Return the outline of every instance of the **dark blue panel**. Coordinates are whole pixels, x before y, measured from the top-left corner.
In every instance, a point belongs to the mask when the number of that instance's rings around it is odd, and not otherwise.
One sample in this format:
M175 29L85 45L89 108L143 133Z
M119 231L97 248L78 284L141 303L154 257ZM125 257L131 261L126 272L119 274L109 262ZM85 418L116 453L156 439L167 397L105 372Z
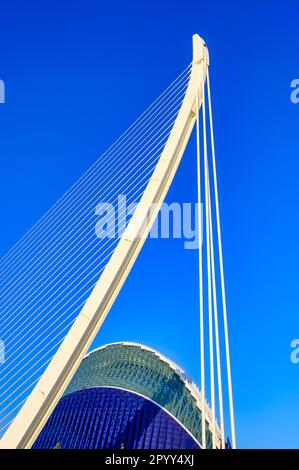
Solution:
M198 448L197 443L175 419L158 406L149 400L128 391L111 388L91 388L72 393L62 398L52 414L33 447L34 448L53 448L59 444L62 449L119 449L123 448L132 449L189 449Z

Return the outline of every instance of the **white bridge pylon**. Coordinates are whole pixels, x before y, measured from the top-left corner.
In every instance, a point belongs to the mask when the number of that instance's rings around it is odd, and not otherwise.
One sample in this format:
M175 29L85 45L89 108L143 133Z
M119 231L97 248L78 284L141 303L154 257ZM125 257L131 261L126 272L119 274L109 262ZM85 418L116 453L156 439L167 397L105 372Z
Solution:
M212 204L211 200L206 131L205 85L208 84L208 101L210 113L213 172L213 186L215 194L216 221L219 253L224 332L232 446L236 447L235 440L234 421L226 308L219 213L217 182L208 70L209 62L208 50L204 42L198 35L193 35L193 59L187 88L183 100L158 161L127 228L122 236L83 307L46 369L6 431L0 442L0 448L31 448L72 378L102 325L130 271L145 241L158 213L173 179L187 144L195 122L197 122L198 178L198 189L199 203L202 198L201 194L205 193L206 215L209 332L212 415L211 422L214 449L225 444L219 335L216 290L213 232ZM199 252L200 307L201 331L201 379L202 401L202 447L206 448L205 358L203 300L203 286L202 247ZM216 345L217 381L219 396L219 410L221 435L217 443L216 432L216 417L214 369L214 337ZM203 161L200 157L199 113L202 107L203 123ZM204 192L201 188L200 166L204 165Z

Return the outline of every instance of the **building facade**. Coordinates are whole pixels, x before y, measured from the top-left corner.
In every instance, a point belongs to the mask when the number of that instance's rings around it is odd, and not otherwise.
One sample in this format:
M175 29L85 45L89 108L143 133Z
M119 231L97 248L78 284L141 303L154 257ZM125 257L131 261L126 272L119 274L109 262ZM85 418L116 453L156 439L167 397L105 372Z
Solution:
M38 448L109 449L191 449L200 447L201 437L201 404L200 392L194 383L188 379L181 368L154 350L145 346L133 343L114 343L95 350L85 357L69 386L39 436L33 447ZM207 418L207 446L211 448L212 436L211 422L208 409ZM220 433L217 427L217 440Z

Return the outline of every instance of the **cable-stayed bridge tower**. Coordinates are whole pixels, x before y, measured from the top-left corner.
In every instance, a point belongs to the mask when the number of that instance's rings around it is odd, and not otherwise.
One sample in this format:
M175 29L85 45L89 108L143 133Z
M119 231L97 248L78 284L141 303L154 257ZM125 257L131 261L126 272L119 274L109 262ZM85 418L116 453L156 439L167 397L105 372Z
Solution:
M236 447L227 318L215 154L209 74L209 55L205 42L197 35L193 35L193 61L179 76L135 122L96 162L45 215L0 261L0 337L5 343L7 362L0 368L0 431L2 448L30 448L71 380L109 312L139 253L153 224L173 179L195 124L197 141L197 178L199 203L204 203L203 224L199 230L205 230L205 246L199 245L198 256L200 331L201 398L201 446L206 448L206 379L209 378L213 447L216 448L216 414L220 419L221 447L225 446L223 375L221 356L225 356L227 393L232 445ZM136 207L129 223L119 240L112 237L115 229L113 218L107 213L107 232L112 235L100 243L94 232L95 215L94 208L103 199L114 202L124 190L127 194L129 202ZM209 349L208 360L205 359L205 349ZM206 263L203 262L203 248L205 252Z

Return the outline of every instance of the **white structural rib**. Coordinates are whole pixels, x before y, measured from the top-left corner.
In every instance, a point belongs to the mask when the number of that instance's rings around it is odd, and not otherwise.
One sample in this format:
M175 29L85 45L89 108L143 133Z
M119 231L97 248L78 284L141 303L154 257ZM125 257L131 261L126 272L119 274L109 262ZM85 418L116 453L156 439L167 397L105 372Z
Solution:
M0 448L28 448L32 446L44 425L69 383L106 317L134 263L143 245L172 181L184 151L196 119L196 94L198 93L200 107L202 100L203 81L206 81L208 52L204 42L198 35L193 35L193 62L188 86L185 97L173 127L155 170L126 230L106 267L79 315L46 370L16 417L4 435L0 443Z

